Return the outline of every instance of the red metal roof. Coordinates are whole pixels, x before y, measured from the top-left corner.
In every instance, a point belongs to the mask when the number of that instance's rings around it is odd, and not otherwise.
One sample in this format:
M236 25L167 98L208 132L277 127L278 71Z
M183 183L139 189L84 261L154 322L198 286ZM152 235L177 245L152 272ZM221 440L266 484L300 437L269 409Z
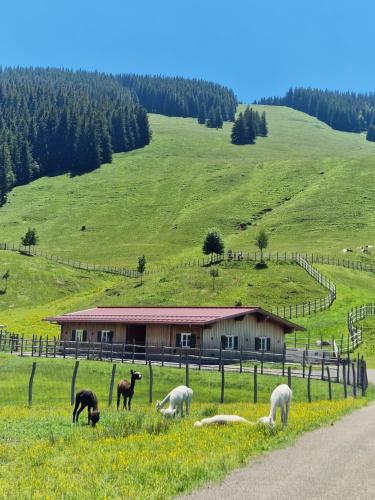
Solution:
M187 324L204 325L216 322L216 321L240 316L244 315L257 313L268 317L275 322L280 323L292 329L299 330L303 328L257 307L97 307L95 308L65 314L54 317L46 317L45 321L61 323L79 322L132 323L175 324Z

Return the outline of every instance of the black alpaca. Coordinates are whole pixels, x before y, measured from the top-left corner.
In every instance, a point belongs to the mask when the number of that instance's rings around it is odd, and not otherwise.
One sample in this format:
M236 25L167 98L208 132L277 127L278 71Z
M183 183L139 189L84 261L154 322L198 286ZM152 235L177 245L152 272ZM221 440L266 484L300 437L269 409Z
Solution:
M122 380L118 383L117 390L117 409L119 409L120 401L122 394L124 401L124 409L126 409L127 401L128 399L128 410L131 410L131 401L134 394L135 380L141 380L142 376L141 373L131 370L131 380L130 384L127 380Z
M87 407L88 409L88 426L91 420L93 427L98 422L100 417L100 413L98 410L98 400L96 396L92 391L88 390L82 390L76 394L76 400L74 409L73 414L73 423L78 422L78 418L81 412ZM77 408L81 405L79 409Z

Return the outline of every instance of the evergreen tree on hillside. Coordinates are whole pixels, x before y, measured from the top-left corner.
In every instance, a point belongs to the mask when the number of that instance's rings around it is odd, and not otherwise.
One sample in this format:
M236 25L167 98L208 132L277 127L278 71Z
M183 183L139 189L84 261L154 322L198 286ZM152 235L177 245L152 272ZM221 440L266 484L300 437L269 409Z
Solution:
M333 128L339 130L357 133L368 129L372 122L375 111L375 93L358 94L351 92L342 92L314 89L297 88L293 89L289 89L285 96L280 98L274 97L260 100L259 104L266 104L286 106L290 107L316 117Z
M0 146L7 145L7 152L1 151L0 156L8 158L0 162L0 203L6 202L6 193L15 185L25 184L40 176L67 172L82 173L98 167L104 162L112 162L112 152L126 151L142 147L150 142L151 134L149 128L146 110L139 105L138 98L116 78L110 75L81 71L77 72L53 69L31 68L8 68L0 71Z
M268 128L266 118L266 113L264 112L263 111L260 117L260 126L259 135L262 137L267 137L268 133Z
M366 139L369 141L371 141L375 142L375 127L374 125L370 125L367 132Z
M247 107L245 111L243 116L245 127L246 143L251 144L255 143L255 139L257 134L257 118L255 114L251 108Z
M219 255L223 254L224 250L224 243L220 234L216 229L211 229L207 234L203 243L202 250L205 255L211 255L211 263L213 259L213 254Z
M14 173L13 173L11 156L9 150L8 144L2 144L0 147L0 204L4 204L7 198L7 194L13 185L15 181Z
M242 113L239 113L239 114L233 125L231 135L231 140L232 144L241 145L246 144L247 142L247 136L245 123L244 118Z
M199 120L197 120L199 124L205 124L206 122L206 111L204 107L205 106L201 106L199 110L198 119Z

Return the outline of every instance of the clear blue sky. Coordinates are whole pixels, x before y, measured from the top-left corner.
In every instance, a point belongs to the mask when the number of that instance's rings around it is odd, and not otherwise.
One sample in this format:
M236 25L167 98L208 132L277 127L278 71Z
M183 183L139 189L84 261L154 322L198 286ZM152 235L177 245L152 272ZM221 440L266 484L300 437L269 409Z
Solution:
M9 0L1 3L0 64L4 66L47 66L92 69L108 72L127 72L197 77L215 81L232 87L240 99L248 101L264 96L283 94L289 87L299 85L334 89L363 91L375 90L374 38L375 4L373 0L254 0L58 0Z

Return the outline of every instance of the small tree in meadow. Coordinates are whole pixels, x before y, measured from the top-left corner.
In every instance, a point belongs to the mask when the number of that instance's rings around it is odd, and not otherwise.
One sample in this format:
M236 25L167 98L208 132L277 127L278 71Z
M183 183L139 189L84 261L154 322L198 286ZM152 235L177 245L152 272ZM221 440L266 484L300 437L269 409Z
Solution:
M8 279L10 278L10 270L7 270L2 277L2 278L5 282L4 294L7 290Z
M145 271L146 267L146 259L144 255L142 255L142 256L138 258L138 263L137 270L140 275L141 279L141 285L143 281L142 282L143 275Z
M212 278L212 286L213 292L215 289L215 280L219 275L219 271L217 267L211 267L210 270L210 274Z
M218 231L212 228L207 234L203 243L202 250L205 255L211 255L211 263L213 259L213 254L220 255L224 252L224 243Z
M37 245L39 239L37 235L36 230L34 229L29 228L25 235L21 238L21 243L24 247L28 247L29 251L29 255L31 252L31 246L33 246Z
M268 237L266 233L262 228L258 233L256 237L256 243L261 253L261 263L264 263L263 257L263 253L266 248L267 248L268 244Z

